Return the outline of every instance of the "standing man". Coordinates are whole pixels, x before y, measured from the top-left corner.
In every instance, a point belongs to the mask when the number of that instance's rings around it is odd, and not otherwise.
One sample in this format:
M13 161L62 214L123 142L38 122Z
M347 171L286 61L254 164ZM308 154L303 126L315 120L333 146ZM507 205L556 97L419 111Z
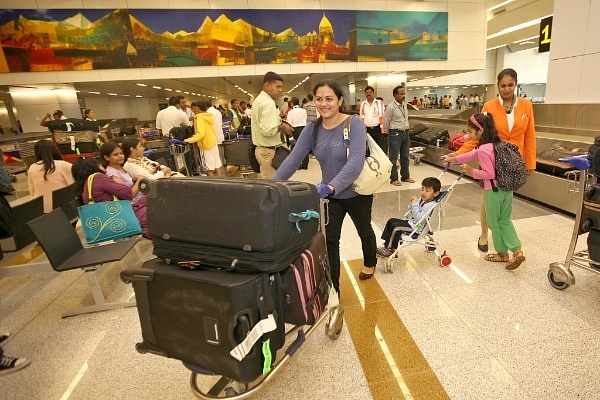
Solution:
M398 173L397 164L398 156L400 153L401 177L401 181L412 183L416 182L410 177L409 170L409 159L410 139L408 131L409 130L408 113L405 101L405 88L402 84L393 89L394 102L385 109L383 121L384 130L388 132L389 154L389 158L392 163L392 169L390 179L390 184L401 187L401 183L398 179Z
M217 146L219 151L219 155L222 165L221 169L222 175L226 175L224 153L223 142L225 138L223 128L223 116L221 112L211 104L209 104L209 108L205 111L213 115L213 123L214 123L217 140Z
M163 136L168 138L172 128L182 126L191 126L191 123L186 113L180 109L181 100L183 99L183 104L186 104L184 96L174 96L169 99L168 107L158 112L156 118L156 128L161 130Z
M292 136L296 142L307 123L307 110L300 107L298 97L292 97L291 100L293 107L288 113L286 120L293 128ZM307 155L302 162L300 169L308 170L309 155ZM291 147L293 148L293 144Z
M307 123L312 121L313 122L317 120L319 116L319 114L316 108L316 106L314 102L314 97L312 93L308 93L307 96L307 103L304 104L303 107L306 111L307 115Z
M387 154L388 148L386 134L382 131L383 125L383 120L384 106L383 101L375 99L373 87L367 86L365 89L366 100L361 103L360 110L360 116L367 129L367 133L371 136L383 151Z
M283 80L281 76L274 72L269 71L264 75L262 91L255 99L252 105L252 121L251 128L253 145L256 145L255 154L257 160L260 165L260 177L263 179L269 179L275 174L275 170L271 164L275 155L276 147L283 146L282 134L289 135L292 131L291 125L282 123L276 106L275 101L282 92Z

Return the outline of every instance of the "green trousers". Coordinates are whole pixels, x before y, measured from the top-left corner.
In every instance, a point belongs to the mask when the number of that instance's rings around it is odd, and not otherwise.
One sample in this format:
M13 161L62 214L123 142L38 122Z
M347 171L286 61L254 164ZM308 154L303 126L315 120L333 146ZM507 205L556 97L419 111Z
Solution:
M487 223L492 232L494 247L497 252L505 255L509 250L513 251L521 249L521 243L511 220L513 196L513 192L499 189L497 192L490 190L485 190L485 196L486 218Z

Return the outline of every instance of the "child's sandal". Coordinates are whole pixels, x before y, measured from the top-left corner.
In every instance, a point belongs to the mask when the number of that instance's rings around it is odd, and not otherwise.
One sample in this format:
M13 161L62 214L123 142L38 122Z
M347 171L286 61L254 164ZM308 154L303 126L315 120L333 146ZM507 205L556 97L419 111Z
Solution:
M505 263L509 261L509 257L508 254L494 253L490 253L485 256L485 260L491 262L503 262Z
M505 268L507 270L513 270L519 267L525 260L525 258L522 252L520 250L513 253L513 257L507 264Z

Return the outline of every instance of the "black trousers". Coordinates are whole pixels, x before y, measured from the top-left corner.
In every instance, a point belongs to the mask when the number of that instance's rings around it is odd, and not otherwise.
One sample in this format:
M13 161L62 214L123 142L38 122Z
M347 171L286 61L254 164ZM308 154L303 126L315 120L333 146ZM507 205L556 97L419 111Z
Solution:
M367 127L367 132L375 141L382 150L387 154L388 152L388 143L387 134L385 134L385 135L381 133L381 128L379 125L372 127Z
M300 126L298 127L294 127L294 129L292 133L292 135L296 142L305 127L304 126ZM309 155L307 155L302 162L300 166L300 169L308 169L309 157ZM291 146L292 150L294 146Z

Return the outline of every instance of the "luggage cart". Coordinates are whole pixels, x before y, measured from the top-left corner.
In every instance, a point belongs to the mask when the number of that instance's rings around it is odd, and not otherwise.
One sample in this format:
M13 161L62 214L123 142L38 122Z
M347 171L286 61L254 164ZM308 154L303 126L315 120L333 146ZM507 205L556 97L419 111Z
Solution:
M170 144L169 148L175 164L176 172L180 172L185 171L185 176L191 176L191 172L188 167L186 160L186 158L191 156L190 151L190 144L184 143L186 144Z
M589 170L592 166L592 162L587 157L587 155L577 156L564 158L560 158L559 161L568 163L574 166L577 170L565 172L569 192L577 194L578 198L579 210L576 214L575 221L570 243L564 263L558 262L554 262L549 265L549 269L547 275L549 282L554 289L563 290L576 283L575 278L570 266L575 266L594 273L600 273L600 261L595 261L591 259L588 249L575 252L576 245L579 235L590 231L590 221L582 221L583 213L583 206L586 190L596 181L596 177L591 174Z
M277 353L276 361L271 365L271 369L250 383L242 383L190 363L183 362L184 366L191 371L190 384L193 394L202 399L212 399L223 398L240 400L248 398L262 388L274 375L296 352L310 335L324 323L325 333L330 339L335 340L340 336L343 326L343 318L344 310L340 304L337 294L332 289L328 304L316 322L311 326L299 325L292 325L286 332L286 342ZM328 205L327 200L322 200L320 204L320 221L321 231L325 236L325 227L328 222ZM169 356L161 352L156 352L151 348L146 348L143 343L137 343L136 350L141 353L153 353L164 356ZM133 275L124 270L121 274L121 279L126 283L131 283ZM214 383L199 382L201 376L218 377L215 384L215 379L203 379ZM331 277L327 268L328 281L331 286Z

